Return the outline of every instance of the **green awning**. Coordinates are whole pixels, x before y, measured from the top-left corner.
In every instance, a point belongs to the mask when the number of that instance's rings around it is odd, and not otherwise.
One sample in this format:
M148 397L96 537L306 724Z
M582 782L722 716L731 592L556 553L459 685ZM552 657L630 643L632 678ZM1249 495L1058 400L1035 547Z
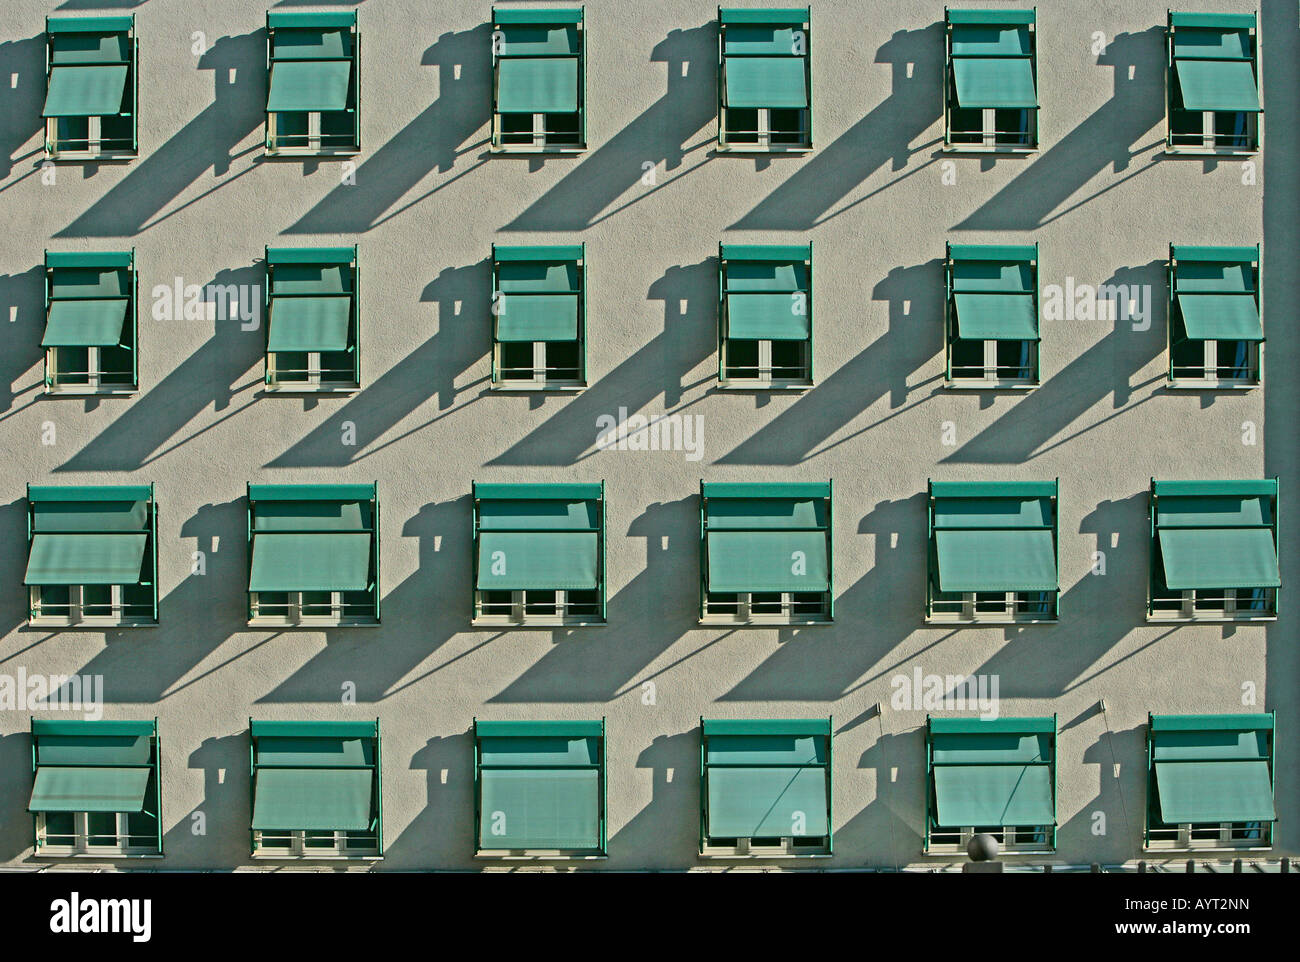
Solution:
M55 300L50 303L42 347L108 347L118 345L121 341L129 302L127 298L84 300Z
M1166 824L1267 821L1276 820L1273 792L1268 761L1240 761L1156 762L1155 767L1161 819Z
M480 848L490 850L510 849L519 850L553 849L576 850L600 848L600 778L597 769L571 770L489 770L480 771L481 807Z
M599 560L599 540L596 532L554 531L507 532L499 531L482 531L479 536L477 587L481 590L585 590L598 588Z
M497 301L497 339L504 342L523 341L573 341L578 339L578 313L579 300L577 294L502 294Z
M573 113L578 111L578 76L579 66L577 58L505 58L498 61L497 92L497 111L501 113Z
M67 767L43 765L38 767L28 810L34 812L112 812L134 813L143 811L151 769L138 767Z
M347 108L352 64L350 60L312 60L308 61L275 61L271 66L267 111L272 113L280 112L340 111Z
M724 54L729 55L735 54L781 56L792 55L796 46L796 33L802 36L803 30L769 24L737 24L727 26L724 35Z
M1029 58L971 57L954 57L953 64L958 104L964 108L1035 108L1037 103L1032 64Z
M707 835L716 838L792 837L796 826L802 828L801 836L817 838L829 835L826 769L821 767L803 768L778 767L729 768L710 766L707 770Z
M128 69L127 65L95 65L91 66L54 66L49 76L47 95L42 115L46 117L71 117L116 116L122 111Z
M1253 67L1249 61L1233 60L1183 59L1175 59L1175 68L1185 109L1195 111L1232 111L1257 112L1261 110Z
M372 789L374 773L371 769L286 768L282 769L258 769L255 776L252 829L264 831L366 831L372 826Z
M809 106L804 57L726 57L724 70L725 76L726 107L731 108L801 108Z
M348 349L351 313L351 296L296 296L271 298L267 351L343 351Z
M145 533L114 533L110 534L35 534L32 539L24 585L132 585L140 582L147 537Z
M280 533L259 533L254 535L249 590L258 592L303 591L364 591L370 587L371 535L364 533L342 533L323 532L302 534Z
M1166 586L1173 590L1225 588L1271 588L1281 587L1276 548L1271 530L1264 528L1162 528L1158 532Z
M1254 296L1250 294L1187 294L1179 293L1177 297L1188 338L1196 340L1230 340L1263 341L1262 325Z
M1053 533L1049 530L991 530L964 529L960 530L936 530L935 535L937 549L940 590L944 592L1011 591L1056 591L1059 587Z
M798 297L790 293L729 293L727 297L727 328L729 337L739 339L797 341L807 340L811 331L806 296ZM802 305L802 313L795 312Z
M946 828L1055 825L1051 766L1040 765L939 765L932 769L937 811L934 819L938 825Z
M708 590L712 592L770 592L774 591L825 592L829 586L827 538L823 531L710 531L707 538L708 556Z
M981 293L955 293L954 297L956 309L958 336L967 340L1038 340L1038 321L1033 294Z

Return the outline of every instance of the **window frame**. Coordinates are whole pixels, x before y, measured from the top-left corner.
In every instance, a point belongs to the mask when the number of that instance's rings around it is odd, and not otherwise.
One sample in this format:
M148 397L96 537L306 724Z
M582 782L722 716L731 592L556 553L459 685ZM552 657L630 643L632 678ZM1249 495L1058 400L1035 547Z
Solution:
M813 242L803 245L781 245L719 244L717 322L718 388L728 390L753 391L805 391L815 386L814 369L814 319ZM808 335L804 340L779 342L772 339L739 339L730 337L728 271L736 266L766 262L801 265L807 277L806 289L788 291L757 291L750 289L740 293L789 293L792 299L801 292L805 295ZM774 377L775 365L772 361L772 346L777 343L800 344L806 376ZM756 377L733 377L728 374L729 369L749 365L729 365L730 345L741 342L758 344Z
M124 87L124 99L129 98L129 110L113 115L86 115L87 127L86 145L80 148L59 149L58 125L61 117L42 117L44 157L49 161L90 162L128 161L138 157L139 101L139 42L135 27L135 14L108 16L47 16L45 31L45 71L47 96L54 66L54 37L58 34L118 34L125 42L129 52L126 60L113 62L128 67ZM131 118L130 144L121 144L125 138L103 138L102 133L102 119L106 116ZM91 58L80 62L61 59L57 67L108 66L106 61ZM118 145L105 149L102 145L106 139L113 140Z
M1264 374L1264 342L1185 338L1175 341L1175 330L1183 318L1178 296L1178 268L1180 260L1186 263L1207 262L1241 266L1249 278L1257 312L1262 325L1262 254L1258 243L1252 247L1221 247L1170 244L1167 266L1166 387L1172 390L1248 391L1262 386ZM1218 377L1218 346L1223 343L1245 345L1248 376L1222 378ZM1177 376L1174 349L1177 343L1201 344L1204 367L1202 376Z
M1027 58L1030 63L1036 103L1040 94L1036 24L1036 8L1017 10L951 9L945 6L945 63L943 81L943 109L944 133L943 152L956 154L967 153L982 154L1029 155L1039 151L1041 144L1040 121L1041 103L1033 107L989 108L961 108L956 101L955 59L953 51L953 27L967 25L998 27L1009 29L1025 28L1030 53L1005 59ZM1000 141L998 135L1012 132L997 130L997 114L1008 110L1020 111L1025 115L1029 127L1024 133L1027 143ZM953 127L954 112L959 109L981 111L980 143L971 143L954 140L954 134L976 135L974 131L955 131Z
M264 365L263 383L265 392L284 395L305 394L316 395L356 393L362 389L361 306L359 256L358 244L350 247L266 248L264 252L266 273L263 295ZM298 297L344 296L350 296L348 338L348 346L343 352L297 351L271 351L270 346L273 304L276 298L289 300ZM284 267L318 266L343 268L346 289L340 294L325 294L321 292L274 293L276 265ZM321 357L325 354L352 354L352 378L324 378ZM281 380L276 354L303 354L306 358L306 370L286 369L294 373L306 373L308 380Z
M559 7L547 9L502 9L492 7L492 64L490 153L501 155L576 155L587 151L587 39L584 7L572 8ZM577 110L575 114L542 112L532 112L532 144L505 142L505 136L523 131L506 131L504 117L527 116L513 112L504 113L499 110L499 77L501 61L515 56L501 50L509 27L549 27L555 29L574 28L578 49L577 53L558 53L532 52L517 55L521 59L575 59L577 66ZM548 129L548 117L573 117L577 119L577 143L567 143L559 138L570 132ZM558 137L553 142L548 135Z
M355 156L361 152L360 37L357 11L268 11L266 21L267 43L267 103L264 109L264 149L267 158L323 158ZM350 41L348 96L352 106L340 111L269 111L272 67L278 62L327 61L331 58L301 58L289 56L275 57L276 30L312 30L331 31L341 29L347 31ZM353 119L351 137L347 142L324 144L323 137L341 137L345 135L322 134L322 118L325 113L351 115ZM289 133L280 136L278 116L282 114L307 114L308 133L304 135ZM308 141L302 145L278 143L282 137L287 138L305 136Z
M1040 292L1041 266L1037 241L1031 245L956 245L948 241L945 245L944 273L945 281L944 315L945 371L944 387L949 390L1008 391L1029 391L1040 387L1043 382L1042 365L1042 306ZM1013 292L1032 295L1037 336L1036 340L965 339L960 337L956 304L956 291L955 268L957 263L979 261L1019 264L1028 269L1031 278L1028 291ZM954 351L958 342L983 345L984 377L954 376ZM1022 356L1027 354L1031 375L1025 378L1000 376L997 352L1000 344L1020 344ZM990 291L987 293L1014 293Z
M721 153L770 155L775 154L805 154L814 150L813 129L813 80L811 64L811 7L777 9L755 8L728 8L718 7L718 60L717 71L718 129L716 150ZM726 70L728 57L776 57L772 52L746 54L726 52L726 33L729 25L747 27L755 26L791 29L803 35L804 51L800 54L792 52L785 56L801 59L803 63L807 105L803 107L746 107L730 108L727 101ZM772 134L778 132L789 135L789 131L779 131L770 124L772 111L799 111L800 115L799 141L795 143L772 143ZM740 131L755 134L755 141L729 141L728 110L754 110L757 118L755 131Z
M576 393L588 388L587 351L588 338L586 313L587 265L585 241L574 245L492 245L491 331L492 341L491 364L491 391L502 393L527 392ZM577 295L577 338L573 341L502 341L499 335L500 317L503 306L507 313L510 296L532 296L541 294ZM501 266L507 263L541 263L571 265L577 276L576 290L566 292L541 290L502 292L500 278ZM576 345L578 362L576 378L551 377L547 354L547 344ZM504 362L505 344L519 344L532 343L533 375L531 379L503 377L504 372L516 368L506 368Z
M43 287L44 297L44 316L47 326L52 305L57 301L116 300L125 295L127 303L122 342L118 346L131 354L130 382L103 381L105 375L126 373L106 371L102 363L102 347L73 348L54 346L42 347L44 370L43 376L44 394L55 397L130 396L139 392L139 353L138 292L139 280L134 247L126 251L79 252L44 251ZM126 271L126 293L115 298L110 296L57 298L53 296L56 271L90 269L106 273L113 270ZM60 352L82 350L87 351L88 371L75 373L87 375L87 383L61 382Z
M1165 154L1178 156L1252 156L1260 152L1264 112L1263 89L1260 79L1260 42L1255 12L1240 14L1176 12L1169 9L1165 34ZM1255 80L1255 90L1260 106L1259 111L1194 111L1174 105L1175 92L1179 89L1174 51L1178 27L1193 30L1245 31L1251 47L1250 56L1245 58L1221 58L1228 61L1250 63ZM1241 115L1245 121L1245 135L1220 135L1217 131L1217 119L1222 115ZM1201 114L1200 135L1186 133L1175 134L1174 125L1177 113L1188 115L1188 119ZM1248 143L1243 147L1219 143L1220 137L1246 136ZM1175 143L1175 138L1189 138L1199 136L1199 143Z

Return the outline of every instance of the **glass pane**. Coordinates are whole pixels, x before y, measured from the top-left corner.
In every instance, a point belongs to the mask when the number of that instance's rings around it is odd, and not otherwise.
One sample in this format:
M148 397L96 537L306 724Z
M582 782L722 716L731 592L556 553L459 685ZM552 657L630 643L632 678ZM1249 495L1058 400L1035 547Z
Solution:
M804 132L805 123L804 119L805 111L801 109L771 109L769 116L770 139L773 144L791 144L796 145L804 143L806 139Z
M775 341L771 343L772 376L778 380L804 379L808 377L806 342L800 341Z
M503 380L532 380L534 376L533 356L534 348L533 342L504 342L499 344L500 358L499 376Z
M117 813L100 813L92 812L87 815L87 825L88 845L95 846L114 846L118 845L117 826Z
M752 379L758 377L759 342L755 340L742 340L728 339L725 344L726 359L725 376L729 378L740 379Z
M725 141L731 143L758 143L758 112L756 108L730 108L725 111Z
M545 352L548 380L576 380L580 378L580 351L578 341L564 341L560 342L546 342Z
M580 113L553 113L545 115L545 121L548 143L559 145L575 145L580 143Z
M500 115L500 140L502 144L531 144L533 140L533 133L534 115L530 113L508 113Z
M87 616L108 616L113 614L112 605L112 586L100 585L88 585L82 587L82 604L83 614Z

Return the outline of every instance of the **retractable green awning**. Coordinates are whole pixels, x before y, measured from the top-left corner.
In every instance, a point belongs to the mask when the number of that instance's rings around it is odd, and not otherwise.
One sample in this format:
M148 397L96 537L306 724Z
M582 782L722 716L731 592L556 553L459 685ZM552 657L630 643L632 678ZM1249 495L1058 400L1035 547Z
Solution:
M29 585L130 585L140 583L147 538L145 533L83 534L38 534L33 535L24 584Z
M1271 530L1264 528L1179 528L1159 527L1158 535L1166 586L1173 590L1224 588L1272 588L1281 587L1276 548Z
M954 296L959 337L969 340L1038 340L1038 321L1033 294L981 293L956 293Z
M1185 109L1195 111L1232 111L1257 112L1261 110L1255 76L1251 62L1243 60L1180 59L1175 59L1175 68Z
M151 768L103 767L68 767L43 765L38 767L28 810L32 812L79 812L128 813L143 812L146 795Z
M797 297L789 293L728 293L727 298L727 315L728 337L739 339L803 341L810 336L810 320L807 310L807 296Z
M724 35L724 55L736 54L780 56L790 56L796 48L796 33L803 34L802 30L797 31L793 26L786 27L769 24L731 24L726 27Z
M933 770L937 810L936 823L949 828L1023 825L1051 825L1055 823L1051 767L1045 764L1029 765L936 765Z
M343 351L348 348L351 314L351 298L347 296L296 296L271 298L267 351Z
M261 831L366 831L373 823L371 804L374 772L369 769L294 768L275 769L259 768L255 776L252 828Z
M49 75L47 94L42 115L46 117L85 117L118 115L122 110L128 65L94 65L90 66L54 66Z
M826 533L819 531L715 531L708 532L708 589L714 592L761 592L770 591L825 592L829 586L829 570Z
M1180 294L1177 298L1188 337L1195 340L1231 340L1260 341L1264 339L1258 307L1252 294Z
M597 768L578 770L517 769L513 770L484 769L480 772L481 818L479 845L484 849L597 849L601 847L600 773Z
M958 102L962 108L1036 108L1037 102L1032 64L1029 58L971 57L955 57L952 62Z
M1263 760L1241 761L1217 761L1156 762L1155 767L1162 821L1168 824L1269 821L1277 819L1268 762Z
M808 106L804 57L736 57L728 56L724 63L726 103L727 108L800 108Z
M598 588L599 560L599 541L597 532L551 531L506 532L485 530L480 532L477 583L479 590L585 590Z
M370 588L371 535L364 533L313 532L309 533L258 533L254 535L249 590L254 592L305 591L362 591Z
M708 770L708 835L721 838L790 837L796 834L817 837L829 835L826 769L822 767L752 767L734 768L710 766ZM793 831L796 826L802 828L801 833Z
M118 345L121 341L129 302L127 298L84 300L55 300L50 303L45 331L41 343L43 347L106 347Z
M938 557L939 587L942 592L1011 591L1057 591L1059 586L1053 536L1051 530L964 530L937 530L935 534Z
M504 342L523 341L571 341L578 339L578 314L579 300L576 294L507 294L498 297L497 339Z
M350 60L308 60L304 61L274 61L271 65L267 112L341 111L347 108L352 64Z
M554 57L550 58L504 58L498 61L497 111L501 113L572 113L578 111L578 62L576 58Z

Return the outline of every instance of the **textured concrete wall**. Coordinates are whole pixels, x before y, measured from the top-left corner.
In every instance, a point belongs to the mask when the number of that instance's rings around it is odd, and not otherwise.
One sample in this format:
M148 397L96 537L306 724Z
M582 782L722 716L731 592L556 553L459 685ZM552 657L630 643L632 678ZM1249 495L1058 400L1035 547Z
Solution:
M487 156L490 50L487 1L361 0L363 144L354 186L340 184L340 163L264 161L265 3L257 0L18 1L7 4L0 70L0 303L8 316L0 390L0 673L102 673L109 717L161 719L167 867L247 865L247 718L382 717L387 868L472 867L471 718L609 718L610 868L696 866L698 717L835 716L835 866L888 866L921 860L924 712L891 709L892 678L913 673L999 675L1003 715L1059 715L1061 861L1116 861L1140 855L1146 713L1280 710L1277 854L1297 854L1295 594L1274 628L1144 625L1147 479L1284 476L1283 504L1296 505L1295 338L1288 306L1296 280L1296 4L1262 2L1265 138L1255 186L1243 185L1241 163L1163 158L1164 1L1038 2L1043 149L1033 158L957 158L948 187L941 148L942 3L815 0L812 39L816 149L808 156L758 160L716 155L716 37L712 3L588 0L590 148L580 158L536 160ZM156 322L142 309L140 394L98 401L41 398L41 250L136 249L143 293L157 283L260 283L263 245L361 244L364 390L352 398L267 397L260 389L262 337L231 322ZM695 623L699 477L720 480L836 479L836 624L812 629L715 629ZM609 627L574 630L470 629L470 481L603 479L608 484ZM378 629L251 631L245 626L244 482L380 480L384 624ZM1056 627L924 628L925 479L1047 479L1061 477L1062 619ZM161 626L131 631L44 631L24 627L24 483L156 481L160 510ZM944 392L941 326L943 242L1040 242L1043 283L1150 283L1156 301L1150 330L1098 321L1044 323L1044 385L1027 395ZM576 397L499 396L488 393L490 243L581 241L589 247L590 388ZM45 13L135 11L141 40L141 157L127 165L61 165L52 186L38 172ZM715 262L718 240L816 243L816 388L799 396L715 391ZM1170 242L1265 244L1267 388L1233 396L1164 391L1165 260ZM0 712L0 861L32 866L28 714ZM705 453L595 451L596 417L620 409L702 415ZM209 551L206 576L189 575L192 551ZM1107 551L1107 576L1088 575L1096 548ZM1242 707L1242 683L1258 685L1258 708ZM1249 0L1219 0L1210 9L1254 10ZM206 812L207 836L192 835L190 814ZM1245 421L1259 427L1260 443L1242 444ZM1095 811L1108 817L1106 836L1091 834ZM340 444L345 422L356 425L356 447ZM1299 570L1288 540L1282 570ZM350 681L359 703L339 704Z

